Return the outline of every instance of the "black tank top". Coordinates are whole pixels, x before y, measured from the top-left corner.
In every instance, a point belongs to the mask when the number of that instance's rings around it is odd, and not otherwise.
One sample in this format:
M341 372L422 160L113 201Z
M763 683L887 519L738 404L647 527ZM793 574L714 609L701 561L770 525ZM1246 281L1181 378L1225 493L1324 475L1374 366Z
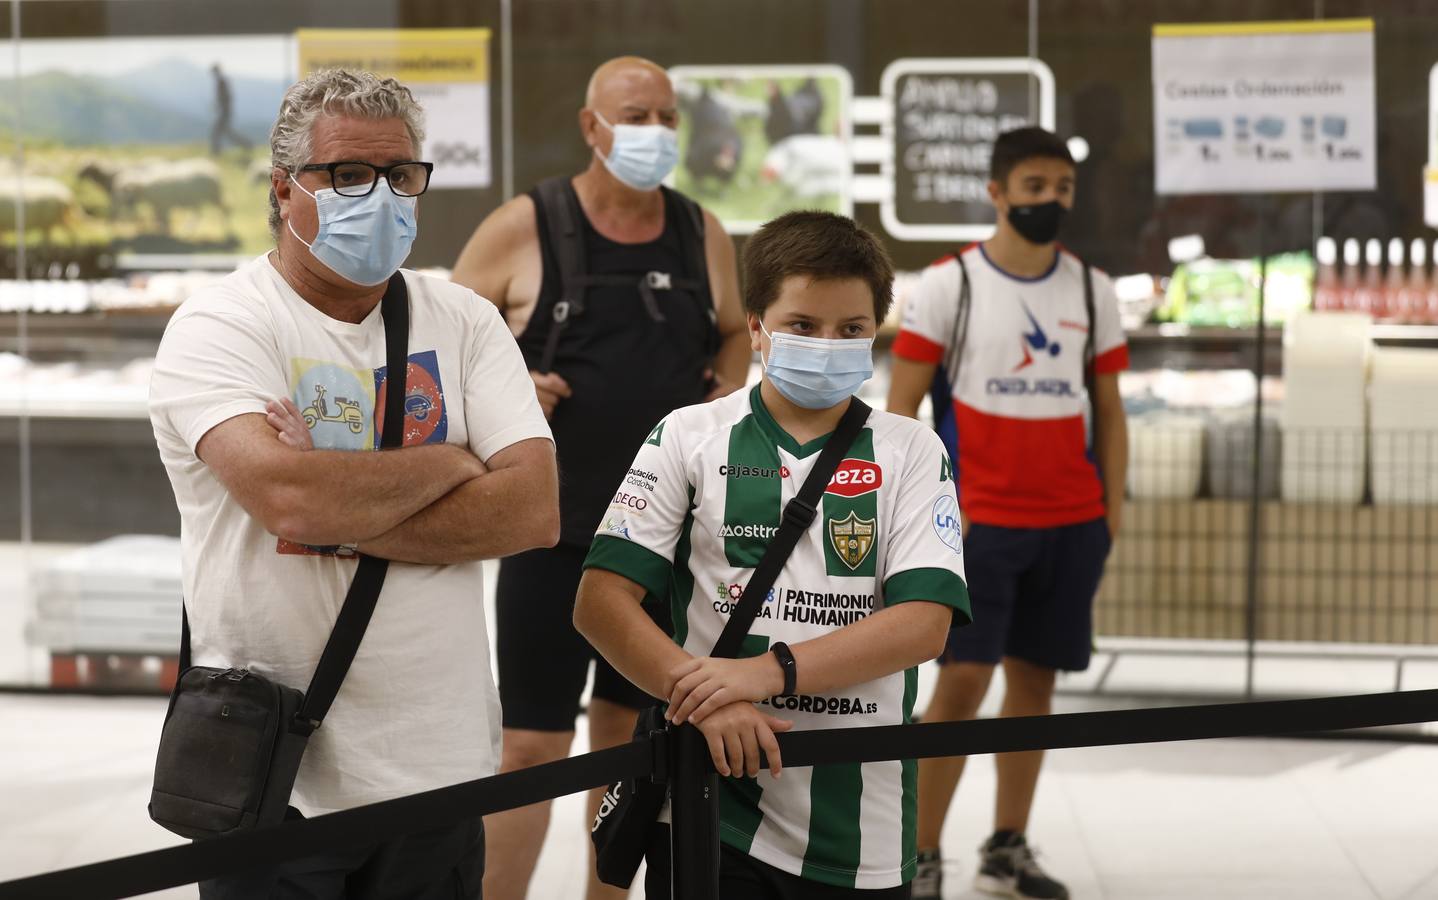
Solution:
M713 326L707 312L713 301L680 288L652 292L665 321L656 321L642 298L638 283L650 272L670 273L675 280L703 275L687 271L681 216L687 215L669 189L662 188L665 204L665 229L654 242L619 244L600 235L581 212L580 229L585 243L589 275L633 275L634 287L592 285L585 292L584 313L570 317L561 333L551 369L567 381L574 395L560 402L550 423L555 438L561 484L561 543L589 545L615 492L620 488L637 451L653 427L672 410L703 401L705 394L704 372L711 364L708 354ZM539 298L518 344L530 369L538 369L553 322L552 316L562 283L559 263L552 248L545 210L537 191L533 191L544 272Z

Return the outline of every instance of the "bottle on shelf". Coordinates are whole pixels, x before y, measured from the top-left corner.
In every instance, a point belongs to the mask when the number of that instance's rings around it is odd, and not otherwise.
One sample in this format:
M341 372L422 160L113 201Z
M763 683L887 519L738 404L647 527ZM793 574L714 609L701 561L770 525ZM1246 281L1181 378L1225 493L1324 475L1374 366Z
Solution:
M1338 309L1351 311L1357 309L1358 295L1360 287L1359 273L1360 253L1360 245L1357 239L1349 238L1343 242L1343 267Z
M1434 265L1434 272L1428 277L1426 307L1420 316L1423 323L1438 325L1438 240L1435 239L1430 257Z
M1341 300L1337 268L1337 245L1333 238L1325 236L1318 239L1315 253L1317 264L1313 294L1313 309L1320 312L1339 309Z
M1379 307L1382 297L1383 286L1382 279L1383 245L1378 238L1369 238L1364 247L1364 256L1365 268L1355 295L1355 302L1352 308L1376 317L1380 312Z
M1426 270L1426 257L1427 245L1423 239L1417 238L1411 242L1409 250L1409 266L1407 282L1403 294L1403 304L1401 312L1401 321L1412 324L1422 323L1427 319L1426 312L1428 289L1428 278Z
M1401 238L1390 238L1387 250L1387 270L1375 309L1375 318L1387 321L1402 321L1407 302L1405 281L1403 269L1404 245Z

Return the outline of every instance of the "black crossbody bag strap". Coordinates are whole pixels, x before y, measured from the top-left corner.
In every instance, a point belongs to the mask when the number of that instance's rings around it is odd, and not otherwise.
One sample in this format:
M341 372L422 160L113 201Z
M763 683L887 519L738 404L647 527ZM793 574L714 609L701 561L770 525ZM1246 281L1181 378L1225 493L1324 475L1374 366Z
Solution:
M871 408L854 396L835 430L821 451L819 458L797 494L784 508L780 527L762 557L711 653L715 658L732 658L736 657L766 597L798 542L814 521L824 492L838 467L868 419Z
M357 570L292 727L299 733L316 728L325 717L359 648L377 602L389 564L388 560L361 554ZM382 300L381 310L385 329L387 363L385 411L381 435L381 450L394 449L402 445L408 361L409 297L402 273L397 272L391 277Z

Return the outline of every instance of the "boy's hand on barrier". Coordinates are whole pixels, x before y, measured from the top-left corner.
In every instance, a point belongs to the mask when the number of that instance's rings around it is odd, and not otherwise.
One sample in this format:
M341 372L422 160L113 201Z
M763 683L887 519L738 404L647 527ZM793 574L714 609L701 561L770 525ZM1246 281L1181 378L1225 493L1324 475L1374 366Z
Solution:
M689 720L697 726L714 712L735 702L756 702L781 693L784 685L783 669L773 655L767 653L760 656L743 659L696 657L688 660L671 670L670 681L674 684L666 717L677 726Z
M714 764L721 776L754 777L758 775L761 766L760 751L767 757L768 769L774 778L780 777L781 767L780 749L774 734L791 730L793 722L762 713L751 702L736 702L725 706L695 725L705 738Z
M266 406L266 422L277 431L279 440L287 446L302 451L315 449L309 427L295 403L287 397L269 401Z

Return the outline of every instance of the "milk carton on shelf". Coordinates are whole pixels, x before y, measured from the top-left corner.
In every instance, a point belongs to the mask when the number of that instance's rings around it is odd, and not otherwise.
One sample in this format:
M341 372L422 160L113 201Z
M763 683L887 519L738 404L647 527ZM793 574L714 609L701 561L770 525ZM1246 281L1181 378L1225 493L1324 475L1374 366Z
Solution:
M1426 350L1383 348L1374 353L1370 387L1371 463L1373 497L1376 504L1438 504L1438 351Z
M1365 313L1345 312L1301 313L1288 323L1284 337L1284 373L1286 397L1280 422L1283 430L1281 496L1287 502L1359 503L1364 495L1367 453L1367 374L1372 348L1371 333L1372 317Z

